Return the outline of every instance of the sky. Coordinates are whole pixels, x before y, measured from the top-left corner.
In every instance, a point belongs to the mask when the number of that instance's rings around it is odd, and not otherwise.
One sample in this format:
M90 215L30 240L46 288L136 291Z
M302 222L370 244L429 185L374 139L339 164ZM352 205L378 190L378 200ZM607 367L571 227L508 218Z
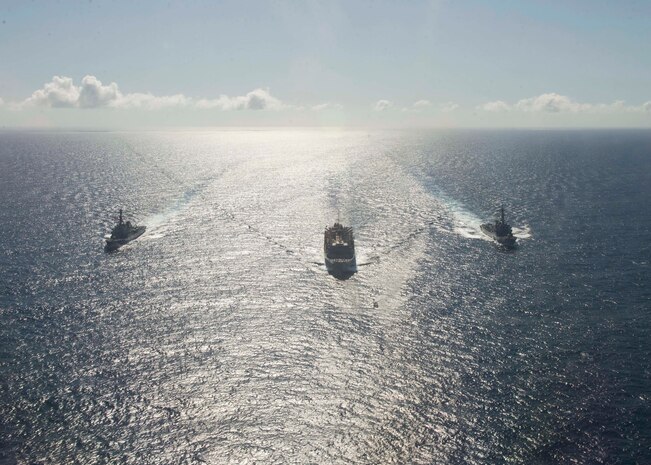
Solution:
M458 127L651 127L651 1L604 1L600 0L400 1L365 0L171 1L0 1L0 127L137 129L142 128L245 126Z

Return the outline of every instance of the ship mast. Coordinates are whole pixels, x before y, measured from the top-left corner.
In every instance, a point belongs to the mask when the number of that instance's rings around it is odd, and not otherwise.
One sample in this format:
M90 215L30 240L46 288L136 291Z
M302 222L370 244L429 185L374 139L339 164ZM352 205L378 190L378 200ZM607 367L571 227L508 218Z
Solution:
M119 224L122 224L123 222L123 210L121 209L119 209Z
M505 223L504 212L503 204L500 209L501 215L501 222L504 223Z

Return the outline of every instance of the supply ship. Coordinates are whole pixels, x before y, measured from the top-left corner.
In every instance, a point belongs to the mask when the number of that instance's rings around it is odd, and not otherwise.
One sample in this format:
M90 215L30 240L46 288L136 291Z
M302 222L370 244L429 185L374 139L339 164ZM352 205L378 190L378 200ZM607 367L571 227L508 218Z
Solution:
M500 209L500 218L496 219L494 223L490 223L482 224L480 227L483 233L490 237L502 245L510 248L515 246L516 239L513 235L511 226L505 222L504 208L503 205Z
M118 223L112 230L110 237L106 239L105 251L110 252L116 250L123 245L134 240L140 236L145 232L146 228L145 226L140 226L134 225L129 221L123 222L123 210L120 208Z
M326 227L324 238L324 256L326 268L330 274L337 276L349 276L354 274L357 270L353 231L352 227L345 227L337 221L333 227Z

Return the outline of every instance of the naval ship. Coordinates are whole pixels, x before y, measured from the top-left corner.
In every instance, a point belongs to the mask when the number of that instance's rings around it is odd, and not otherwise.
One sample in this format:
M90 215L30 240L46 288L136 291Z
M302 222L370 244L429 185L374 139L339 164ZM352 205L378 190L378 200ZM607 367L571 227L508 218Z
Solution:
M117 225L112 229L111 236L106 239L105 251L110 252L116 250L123 245L127 244L129 242L134 240L140 236L145 232L146 228L145 226L140 226L132 225L130 221L123 222L123 210L119 209L119 220Z
M515 246L516 239L513 235L511 226L505 222L504 210L503 205L500 209L500 218L496 219L494 223L490 223L482 224L480 227L483 233L490 237L502 245L509 247Z
M337 221L333 227L326 227L324 238L324 256L326 268L332 275L339 276L349 276L357 271L354 242L353 231L352 227L345 227Z

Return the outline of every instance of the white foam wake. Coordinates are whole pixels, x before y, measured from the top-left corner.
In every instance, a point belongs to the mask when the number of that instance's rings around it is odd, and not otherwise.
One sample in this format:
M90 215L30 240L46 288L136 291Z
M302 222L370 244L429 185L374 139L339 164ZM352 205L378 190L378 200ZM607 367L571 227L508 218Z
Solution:
M474 213L467 208L463 203L451 198L440 190L436 195L437 199L448 213L451 221L452 232L460 235L466 238L474 239L491 240L486 235L482 233L480 227L482 220Z
M158 239L164 237L168 224L182 211L203 191L207 184L206 182L200 182L192 188L186 191L179 197L165 210L151 215L144 220L147 227L146 239Z
M512 231L514 236L519 239L530 239L534 236L529 225L526 224L522 227L512 227Z
M461 202L451 198L440 190L437 194L437 198L444 208L449 213L452 225L452 232L460 235L465 238L486 240L491 241L492 239L483 233L480 227L487 220L483 220L477 215L471 211ZM531 239L533 234L529 225L526 224L521 227L512 226L513 235L519 239Z

